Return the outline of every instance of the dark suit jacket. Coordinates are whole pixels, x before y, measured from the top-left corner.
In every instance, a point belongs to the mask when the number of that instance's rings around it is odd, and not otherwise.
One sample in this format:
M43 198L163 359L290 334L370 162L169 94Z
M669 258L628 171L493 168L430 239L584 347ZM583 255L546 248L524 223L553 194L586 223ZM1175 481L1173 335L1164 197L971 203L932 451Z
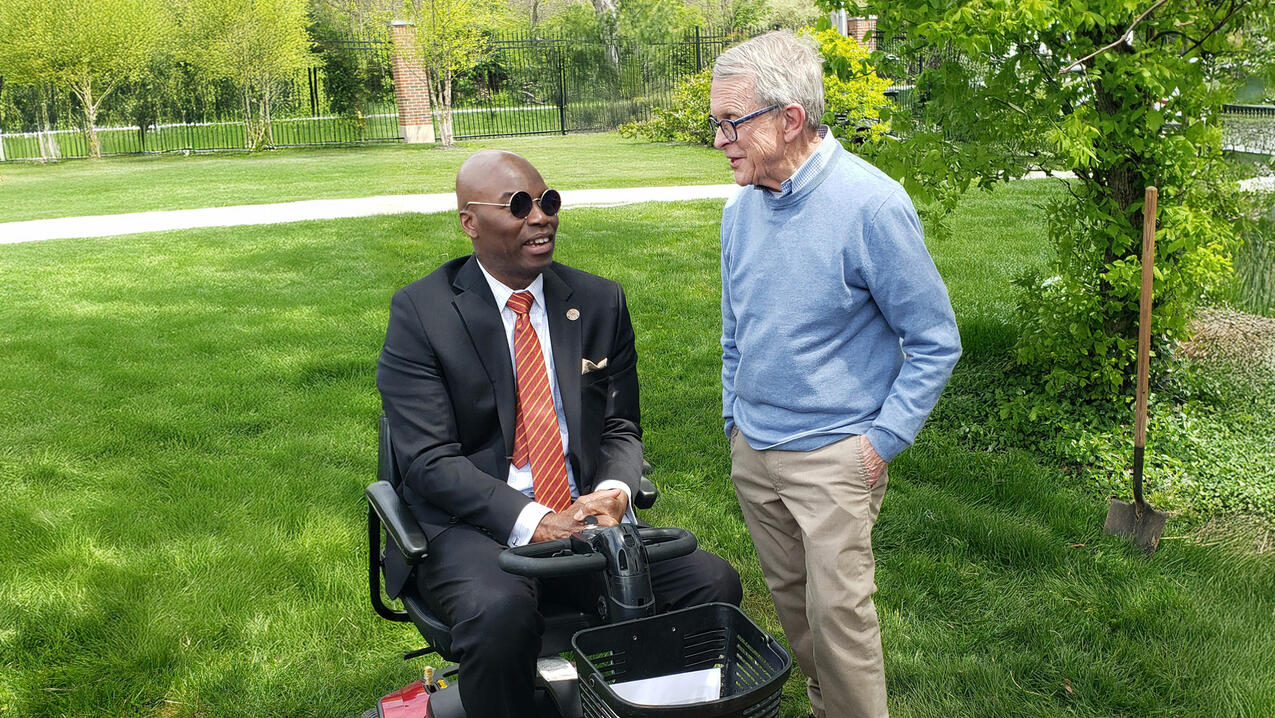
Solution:
M457 522L472 524L503 543L529 499L507 483L513 450L516 403L515 375L498 307L475 257L455 258L394 295L377 380L404 480L398 490L430 540ZM556 263L543 271L545 300L557 381L563 402L569 437L568 456L578 489L587 494L600 480L622 480L636 492L641 470L642 452L634 335L622 288L617 283ZM386 557L387 593L397 596L409 573L401 557L391 550ZM583 359L607 366L582 375Z

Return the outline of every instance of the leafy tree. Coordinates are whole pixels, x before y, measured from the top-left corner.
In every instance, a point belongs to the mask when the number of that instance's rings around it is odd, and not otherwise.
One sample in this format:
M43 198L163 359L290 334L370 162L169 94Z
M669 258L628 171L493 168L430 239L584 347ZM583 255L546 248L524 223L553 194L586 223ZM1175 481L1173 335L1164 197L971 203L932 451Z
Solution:
M685 79L674 88L670 101L667 105L653 108L653 115L649 120L627 124L619 128L620 134L630 137L641 137L655 141L674 141L712 146L714 133L709 124L709 95L711 83L711 69L706 69Z
M4 126L9 117L16 113L13 107L12 99L6 91L6 82L2 74L0 77L0 162L5 162L6 158L2 135Z
M484 29L493 22L494 10L487 0L406 0L403 5L404 17L414 22L417 28L417 43L428 78L432 99L432 107L438 123L440 143L445 147L454 146L454 135L451 115L454 83L459 74L477 65L486 54L487 46Z
M514 27L535 29L542 23L575 4L572 0L507 0L508 12Z
M361 132L367 128L367 116L378 102L393 101L392 90L385 81L385 65L389 62L389 57L372 57L363 49L355 49L346 41L356 38L374 38L384 41L386 34L380 26L375 33L356 25L353 18L325 4L314 4L311 11L311 22L308 32L314 40L321 61L323 86L329 110L338 114L353 128Z
M766 0L687 0L689 4L700 10L709 26L715 28L742 28L760 24L768 16L769 4ZM780 22L791 23L793 18L790 14ZM806 2L807 6L805 15L809 15L810 4ZM790 11L795 8L784 8Z
M904 140L879 142L873 149L877 163L915 193L948 208L970 186L989 187L1035 166L1075 171L1067 196L1049 209L1048 237L1056 252L1049 279L1028 275L1022 279L1017 360L1042 374L1047 395L1105 402L1126 392L1135 355L1142 200L1144 186L1160 188L1160 228L1157 234L1155 328L1161 360L1183 334L1190 310L1228 273L1233 234L1228 222L1236 211L1220 153L1219 107L1228 94L1225 57L1244 51L1242 27L1269 22L1275 4L1253 0L901 0L871 0L867 11L877 13L888 44L874 59L890 77L912 77L919 103L896 111L890 121Z
M879 122L880 114L888 102L884 93L890 82L869 71L862 71L862 64L870 53L856 41L829 30L814 33L824 59L825 113L822 121L833 126L834 133L857 145L871 138L879 138L888 128L888 124ZM658 141L667 140L712 145L715 133L708 123L710 105L711 67L684 80L674 89L670 102L665 106L655 108L651 120L622 126L619 131L627 136L639 136Z
M382 38L387 37L386 24L394 18L395 11L401 0L311 0L311 15L317 24L333 27L342 27L352 33Z
M180 31L180 54L210 80L229 80L239 89L243 110L247 146L255 151L273 145L272 112L274 104L295 74L314 64L307 32L307 6L305 0L176 0L175 5Z
M768 0L764 5L764 15L756 20L749 19L743 23L737 22L733 27L744 27L754 25L793 27L813 25L827 16L820 9L813 0Z
M584 14L577 9L588 5L573 6L574 13L564 13L566 24L586 31L573 33L578 37L595 37L605 45L607 62L616 70L620 70L622 46L637 43L659 43L678 37L703 21L702 15L696 5L679 0L590 0L594 11L592 23L582 22Z
M0 3L0 72L11 82L53 86L70 89L80 104L90 156L101 157L101 147L96 128L97 116L103 102L124 82L140 73L157 50L165 34L162 8L153 0L6 0Z
M1268 17L1260 19L1233 34L1233 42L1241 50L1224 69L1232 74L1244 86L1238 89L1236 100L1240 102L1269 103L1275 102L1275 21Z
M662 43L681 38L698 24L702 23L702 17L697 9L679 0L622 0L619 5L615 35L621 42L644 44Z
M167 108L180 106L183 94L193 88L182 84L183 79L181 69L174 65L169 57L162 53L153 56L148 64L136 77L117 91L112 114L107 116L130 122L138 128L138 145L144 148L146 136L151 126L159 124Z
M432 101L432 110L438 125L438 137L443 146L454 146L454 135L451 118L453 91L458 76L476 66L487 54L487 31L500 21L495 0L318 0L328 11L348 17L353 27L373 36L383 35L388 23L395 20L410 21L416 28L417 49L424 67Z
M824 122L832 127L834 134L856 145L881 137L889 128L889 123L881 121L881 115L887 104L885 93L891 83L874 72L864 70L870 58L870 51L853 38L847 37L829 29L814 33L824 59L825 113Z

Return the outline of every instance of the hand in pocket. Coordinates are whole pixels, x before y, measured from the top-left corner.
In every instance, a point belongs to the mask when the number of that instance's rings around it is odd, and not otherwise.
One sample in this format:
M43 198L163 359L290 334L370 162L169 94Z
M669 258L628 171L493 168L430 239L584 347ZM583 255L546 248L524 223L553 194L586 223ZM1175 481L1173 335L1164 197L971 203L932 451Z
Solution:
M885 471L888 463L879 456L865 435L860 435L859 437L861 456L867 476L869 486L874 486Z

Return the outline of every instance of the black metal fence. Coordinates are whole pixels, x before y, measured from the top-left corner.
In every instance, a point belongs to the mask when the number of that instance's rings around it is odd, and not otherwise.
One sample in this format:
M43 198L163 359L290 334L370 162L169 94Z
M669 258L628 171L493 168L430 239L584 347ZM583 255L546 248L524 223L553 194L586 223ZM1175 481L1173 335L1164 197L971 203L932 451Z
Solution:
M687 76L708 67L726 47L770 28L712 30L700 27L662 42L542 37L526 33L492 34L484 61L456 79L453 91L453 133L459 139L615 129L623 123L650 118L652 108L668 102L674 87ZM382 40L336 38L317 42L315 66L291 79L273 105L271 147L400 140L390 67L390 45ZM229 83L203 83L181 67L168 69L161 77L121 88L107 103L96 124L103 154L121 154L245 149L248 145L242 98ZM88 147L80 112L71 93L0 84L0 161L88 156Z
M399 135L387 43L373 40L336 39L316 44L315 65L284 82L272 104L270 145L276 147L397 140ZM246 149L249 145L241 95L230 83L201 81L186 68L179 66L152 72L145 80L120 87L106 100L95 125L103 155ZM89 152L82 113L73 94L44 87L25 87L0 83L0 161L86 157Z
M485 62L459 78L454 91L454 131L457 138L467 138L609 130L631 121L649 119L653 108L669 102L673 88L690 75L707 68L727 46L765 30L757 28L742 30L709 30L698 28L667 41L643 43L571 38L547 38L526 34L493 35Z
M697 29L659 42L543 37L527 33L489 35L485 60L456 79L453 94L455 136L459 139L604 130L651 117L653 108L669 103L673 89L685 78L708 67L726 47L771 28ZM273 105L271 146L278 147L400 140L390 63L391 49L386 41L341 37L318 40L314 66L287 82ZM95 123L104 155L242 149L248 147L242 97L230 84L201 82L187 68L173 67L115 91ZM87 156L88 148L78 107L71 93L5 84L0 77L0 161ZM959 59L953 51L906 52L901 39L876 35L876 43L887 59L882 71L895 82L888 94L901 106L917 108L921 102L913 81L924 69ZM1227 105L1222 116L1226 149L1275 156L1275 106Z

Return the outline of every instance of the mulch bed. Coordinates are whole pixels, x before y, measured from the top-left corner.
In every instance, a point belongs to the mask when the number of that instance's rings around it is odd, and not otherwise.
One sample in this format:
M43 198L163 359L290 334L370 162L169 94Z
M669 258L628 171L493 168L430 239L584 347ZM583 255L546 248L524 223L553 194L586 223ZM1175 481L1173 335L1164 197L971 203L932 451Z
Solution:
M1236 311L1228 308L1212 307L1200 311L1192 324L1192 338L1183 344L1182 349L1187 356L1196 360L1221 362L1238 367L1248 375L1255 376L1275 370L1275 319Z

